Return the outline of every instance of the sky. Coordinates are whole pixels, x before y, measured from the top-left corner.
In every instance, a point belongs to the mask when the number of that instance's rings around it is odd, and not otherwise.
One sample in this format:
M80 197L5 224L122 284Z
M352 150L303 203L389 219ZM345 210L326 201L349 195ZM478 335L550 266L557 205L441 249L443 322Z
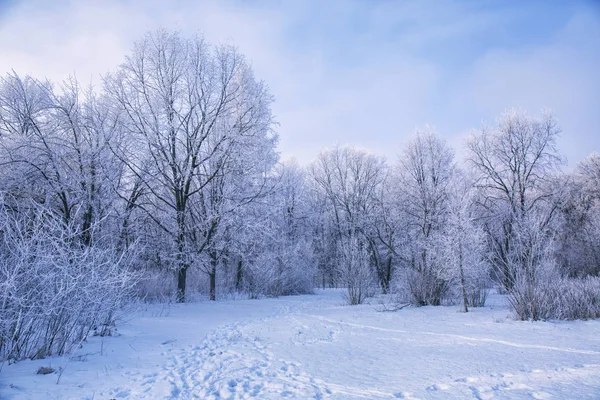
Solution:
M81 80L100 86L102 74L115 69L130 51L135 40L157 28L177 30L186 35L201 32L211 43L234 42L251 63L257 77L267 83L276 99L272 109L278 122L279 148L283 159L296 158L302 165L311 162L321 150L339 144L365 148L394 162L401 148L417 129L430 125L461 155L465 138L484 123L493 124L498 116L516 106L536 116L545 108L553 111L563 132L557 145L571 167L593 151L600 152L600 0L461 1L439 0L410 1L372 0L182 0L178 1L138 0L78 1L0 0L0 75L10 71L58 81L74 74Z

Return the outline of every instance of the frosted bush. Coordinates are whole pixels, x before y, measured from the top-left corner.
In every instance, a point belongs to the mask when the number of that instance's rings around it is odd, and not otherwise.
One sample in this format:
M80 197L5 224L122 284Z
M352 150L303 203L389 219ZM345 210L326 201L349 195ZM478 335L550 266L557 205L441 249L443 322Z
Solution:
M82 245L78 242L78 232L57 219L39 211L17 219L2 215L0 270L0 361L15 361L27 358L41 358L51 355L59 355L69 352L92 332L99 335L109 334L118 309L131 295L136 275L129 271L127 254L117 255L115 250L110 248L101 249Z

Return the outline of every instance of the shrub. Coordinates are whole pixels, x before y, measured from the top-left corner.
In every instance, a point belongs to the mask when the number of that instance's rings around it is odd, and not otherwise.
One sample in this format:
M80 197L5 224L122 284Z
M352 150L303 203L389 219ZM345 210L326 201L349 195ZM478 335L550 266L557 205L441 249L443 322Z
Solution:
M345 301L350 305L358 305L363 303L368 298L374 296L377 287L375 277L369 261L369 255L364 244L355 238L351 238L344 241L340 246L340 258L338 268L345 284L347 285L347 291L343 296Z
M547 280L533 287L518 281L510 292L508 297L510 306L516 318L520 320L545 320L550 319L567 320L600 318L600 277L589 277L584 279L570 278L559 278L552 280Z
M0 214L0 361L15 361L27 358L41 358L51 355L60 355L70 351L93 331L101 335L106 334L114 322L116 310L129 298L136 277L128 268L128 259L125 254L118 255L115 249L107 247L103 249L79 244L77 230L54 217L42 212L33 212L16 218L11 218L6 213Z
M435 305L450 304L456 302L456 294L452 291L452 287L448 281L437 276L433 271L422 272L408 268L398 274L395 283L395 292L398 293L398 298L401 303L409 303L416 306Z

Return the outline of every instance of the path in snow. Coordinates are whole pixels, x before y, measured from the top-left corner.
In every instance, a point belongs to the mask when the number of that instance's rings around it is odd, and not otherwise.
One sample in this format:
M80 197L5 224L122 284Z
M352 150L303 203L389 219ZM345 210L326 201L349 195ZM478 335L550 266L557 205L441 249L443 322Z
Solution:
M152 313L153 308L127 322L121 330L121 336L104 339L109 350L80 362L70 361L60 384L55 385L56 375L34 376L35 368L49 362L42 360L6 366L0 374L0 399L60 398L117 399L377 399L396 398L451 399L455 398L490 399L537 398L575 399L600 398L600 321L586 321L546 323L517 322L507 318L508 312L495 298L495 306L466 314L457 312L455 307L408 308L394 313L378 313L373 306L343 307L340 292L328 291L316 295L275 299L175 305L164 315ZM91 353L99 342L90 341L82 350Z
M220 326L205 336L200 344L192 344L177 350L169 349L167 362L161 367L159 372L135 377L130 384L132 388L125 391L120 387L112 390L110 394L115 397L130 398L201 399L233 399L256 398L262 399L287 397L304 398L321 398L330 393L323 385L303 372L295 363L276 358L258 336L247 334L252 331L251 326L277 323L278 318L296 313L303 309L313 310L322 305L313 301L307 301L297 297L276 301L277 306L264 308L256 315L240 318L234 322Z

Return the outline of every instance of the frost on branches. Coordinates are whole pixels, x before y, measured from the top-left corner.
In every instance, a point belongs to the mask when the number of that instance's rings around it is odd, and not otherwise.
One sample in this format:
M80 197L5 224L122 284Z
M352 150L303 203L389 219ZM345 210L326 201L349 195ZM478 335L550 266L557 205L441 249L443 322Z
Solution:
M552 113L542 112L538 118L518 109L506 112L492 125L480 127L466 143L466 163L456 161L453 150L430 126L418 131L391 163L363 149L340 145L324 151L308 167L278 160L276 123L271 108L274 100L265 82L255 78L250 62L232 44L212 45L200 36L188 37L159 29L140 38L122 64L104 78L102 87L85 87L74 78L55 83L12 72L0 78L0 362L64 354L92 334L109 335L121 305L133 300L182 302L200 298L280 296L312 292L315 287L344 287L348 304L360 304L380 294L398 306L456 304L464 311L483 305L492 285L507 295L516 319L571 319L600 317L600 156L592 153L570 173L563 172L564 161L555 144L561 129Z

